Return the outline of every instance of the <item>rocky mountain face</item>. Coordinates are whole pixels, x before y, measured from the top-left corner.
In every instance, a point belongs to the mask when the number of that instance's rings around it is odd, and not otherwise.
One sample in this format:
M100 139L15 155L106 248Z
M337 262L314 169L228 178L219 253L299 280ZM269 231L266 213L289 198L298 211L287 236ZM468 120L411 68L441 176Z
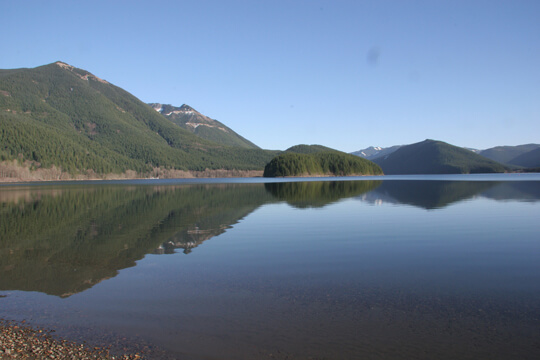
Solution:
M189 131L202 138L209 140L214 141L223 145L234 146L251 149L258 149L259 147L241 136L231 129L222 123L200 113L190 106L185 104L179 107L168 104L154 103L149 103L151 107L175 124Z
M377 147L371 146L365 149L350 153L353 155L359 156L364 158L370 160L383 156L387 155L397 150L402 146L400 145L396 145L394 146L385 148L381 147Z

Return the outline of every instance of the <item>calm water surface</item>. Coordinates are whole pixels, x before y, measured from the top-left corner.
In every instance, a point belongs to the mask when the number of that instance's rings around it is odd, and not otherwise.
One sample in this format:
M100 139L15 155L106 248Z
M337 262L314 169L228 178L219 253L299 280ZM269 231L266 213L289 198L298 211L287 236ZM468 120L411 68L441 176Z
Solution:
M540 174L510 175L381 177L350 179L313 179L309 181L215 180L199 183L188 181L152 181L0 186L0 318L21 320L56 330L55 334L70 339L146 351L149 358L194 359L534 359L540 358Z

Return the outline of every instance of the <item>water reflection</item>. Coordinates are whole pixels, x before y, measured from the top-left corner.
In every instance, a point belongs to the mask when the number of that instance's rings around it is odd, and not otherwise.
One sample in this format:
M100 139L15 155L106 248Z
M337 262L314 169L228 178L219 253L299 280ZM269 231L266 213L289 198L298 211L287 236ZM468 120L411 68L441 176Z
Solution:
M368 181L336 181L273 183L266 183L265 187L275 198L285 201L292 206L299 208L322 207L326 206L339 200L356 196L369 192L381 185L382 181Z
M497 182L474 182L452 181L385 181L379 188L360 199L373 203L385 203L404 204L411 205L426 209L433 209L442 208L454 203L471 198L495 186Z
M502 182L498 183L492 188L483 192L481 195L494 200L511 201L518 201L533 202L540 201L540 183L532 181L524 181L522 182Z
M116 276L119 270L133 266L147 254L171 254L179 251L188 254L205 241L223 233L234 224L264 204L283 201L297 208L325 207L342 199L355 198L374 204L392 203L413 205L425 209L439 209L454 203L477 197L484 197L500 201L538 201L540 197L539 182L394 181L315 181L256 184L189 185L165 186L110 186L6 187L0 190L0 290L15 290L34 291L64 297L83 291L105 279Z
M148 253L171 253L178 247L187 253L203 241L219 234L271 198L261 184L248 185L202 185L155 187L120 187L116 186L70 187L55 189L27 189L2 191L0 234L0 289L34 291L65 297L89 288L102 280L115 276L118 270L133 266Z
M496 200L513 201L527 201L532 202L540 200L540 183L536 181L506 182L491 181L487 182L480 181L476 182L456 181L385 181L377 189L359 197L360 200L379 205L386 203L393 204L406 204L430 210L443 208L455 203L478 197L482 197Z

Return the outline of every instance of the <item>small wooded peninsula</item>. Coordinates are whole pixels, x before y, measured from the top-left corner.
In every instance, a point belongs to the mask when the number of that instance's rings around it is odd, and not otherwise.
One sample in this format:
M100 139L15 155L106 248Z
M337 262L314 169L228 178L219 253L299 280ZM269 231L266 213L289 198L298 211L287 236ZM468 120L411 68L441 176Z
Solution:
M319 145L298 145L288 149L283 153L273 158L265 167L263 177L288 177L292 176L296 177L307 176L342 176L365 175L382 175L383 171L378 165L368 160Z

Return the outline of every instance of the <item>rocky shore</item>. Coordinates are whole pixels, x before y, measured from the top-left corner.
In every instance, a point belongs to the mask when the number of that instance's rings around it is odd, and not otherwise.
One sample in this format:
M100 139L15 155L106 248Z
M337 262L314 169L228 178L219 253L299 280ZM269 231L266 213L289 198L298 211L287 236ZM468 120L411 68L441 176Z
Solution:
M24 324L0 319L0 359L79 359L83 360L90 359L105 359L112 360L143 359L144 357L140 354L125 354L119 355L110 353L109 349L105 348L91 347L87 345L56 339L47 331L33 328Z

